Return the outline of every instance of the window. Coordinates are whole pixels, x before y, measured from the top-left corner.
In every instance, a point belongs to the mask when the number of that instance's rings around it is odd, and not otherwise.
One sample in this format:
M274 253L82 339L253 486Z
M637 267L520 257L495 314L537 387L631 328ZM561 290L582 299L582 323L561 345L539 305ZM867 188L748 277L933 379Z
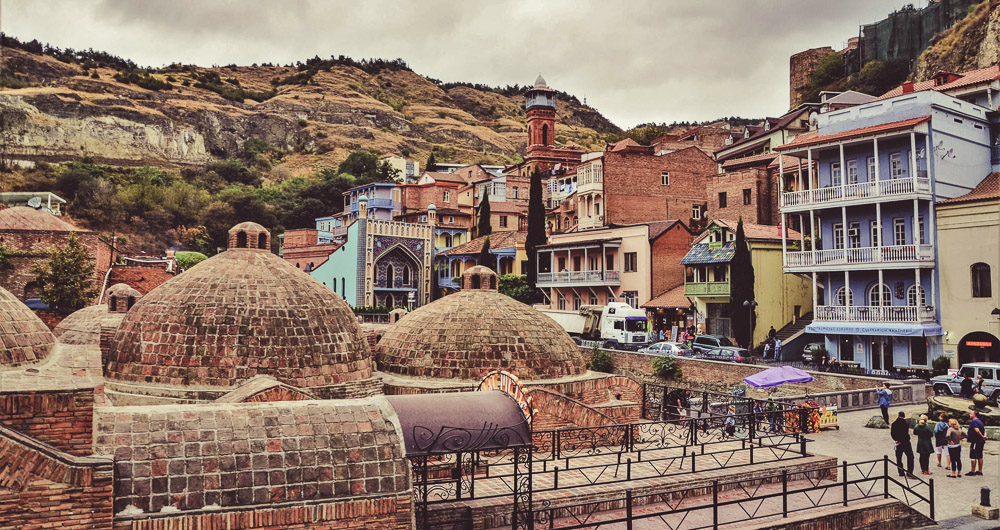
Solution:
M410 281L410 269L408 266L404 266L403 270L402 271L402 284L405 286L409 286L411 282Z
M589 304L592 305L598 305L598 298L596 294L592 293L590 293Z
M564 257L559 257L558 260L558 272L562 272L566 271L566 258Z
M871 287L869 291L868 301L870 306L891 306L892 295L889 287L884 284L876 284Z
M910 342L910 356L911 358L910 362L911 366L927 366L927 340L923 337L911 337Z
M852 290L846 287L842 286L837 290L835 295L836 299L836 305L840 306L853 305L853 294Z
M746 205L750 205L752 200L752 190L748 188L742 190L743 198L743 204Z
M922 215L918 219L918 224L919 240L920 244L926 244L927 242L926 235L924 227L924 219Z
M582 304L582 300L579 294L574 294L573 301L573 308L574 310L578 310L581 308Z
M389 264L386 268L386 281L385 285L390 288L395 287L394 282L395 277L393 265Z
M844 228L842 223L834 223L833 226L833 244L835 250L839 250L844 248L844 235L843 228Z
M912 306L919 306L921 307L926 305L926 296L923 287L914 284L907 289L907 305Z
M582 269L581 264L581 260L582 260L581 256L574 256L573 259L573 271L581 271Z
M889 159L891 172L890 174L892 179L905 178L906 176L906 171L903 165L902 153L896 152L898 153L891 153Z
M662 171L661 174L661 185L664 186L668 186L670 182L669 181L669 172L667 171Z
M588 270L595 271L600 270L599 257L597 256L589 256L589 266Z
M832 162L830 166L832 185L838 187L842 185L842 170L840 162Z
M454 224L455 220L454 216L449 216L448 219L448 223L450 224Z
M419 220L419 222L424 223L428 222L428 216L426 215L420 215Z
M699 220L702 219L702 209L701 205L700 205L694 204L696 205L692 205L692 213L691 218L695 220Z
M637 307L638 295L638 291L623 291L622 296L623 301L632 307Z
M507 220L507 216L504 215L499 217L499 223L500 227L507 227L508 225Z
M905 230L905 219L901 218L893 218L893 244L897 246L906 245Z
M625 252L624 255L624 272L637 272L637 252Z
M516 186L512 187L512 198L514 198L514 199L518 198L518 188L519 187Z
M858 173L857 160L848 160L847 163L847 184L857 184L858 180Z
M972 284L972 297L977 298L988 298L992 297L991 280L991 273L990 266L985 263L976 263L971 266Z
M877 178L876 173L875 158L873 157L867 157L867 166L868 182L874 182Z
M450 191L444 191L443 194L443 202L445 203L449 203L450 201Z
M544 124L542 128L542 145L549 145L548 138L549 132L548 125Z
M558 309L561 310L565 310L566 308L566 299L564 294L560 293L558 296Z
M872 247L876 247L881 245L880 230L877 219L870 222L870 239Z
M727 192L719 192L718 197L719 208L726 208L727 206Z
M860 222L850 222L849 225L848 234L848 238L849 248L860 248Z

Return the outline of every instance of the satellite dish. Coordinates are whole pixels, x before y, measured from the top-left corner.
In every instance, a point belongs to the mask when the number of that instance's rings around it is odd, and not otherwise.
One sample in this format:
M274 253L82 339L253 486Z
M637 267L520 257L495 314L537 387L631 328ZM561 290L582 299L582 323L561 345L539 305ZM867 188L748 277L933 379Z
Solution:
M30 198L27 204L31 207L36 209L40 208L42 203L42 199L37 196Z

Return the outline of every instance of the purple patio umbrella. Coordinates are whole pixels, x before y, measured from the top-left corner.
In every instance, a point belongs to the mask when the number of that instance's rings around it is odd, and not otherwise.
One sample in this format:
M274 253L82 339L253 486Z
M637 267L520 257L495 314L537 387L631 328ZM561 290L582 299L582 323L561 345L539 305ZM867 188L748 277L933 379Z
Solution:
M813 381L813 377L807 373L800 369L788 366L781 366L779 367L771 368L745 378L744 381L751 386L758 388L764 388L776 386L788 383L803 383Z

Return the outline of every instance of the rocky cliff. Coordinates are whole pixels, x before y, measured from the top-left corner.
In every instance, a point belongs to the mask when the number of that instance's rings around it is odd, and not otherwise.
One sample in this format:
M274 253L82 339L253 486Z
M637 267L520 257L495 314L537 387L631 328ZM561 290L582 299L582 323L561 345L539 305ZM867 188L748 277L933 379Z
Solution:
M919 57L914 70L914 80L919 81L930 79L938 71L960 72L982 68L997 64L1000 60L1000 0L990 0L982 3L972 9L967 17L948 30L939 34L932 39L931 44Z
M74 159L86 153L98 161L121 165L187 166L239 155L247 139L255 138L292 153L274 171L294 175L336 164L354 149L405 155L423 161L434 150L437 161L511 163L523 153L526 135L522 96L466 86L440 85L407 69L385 69L371 73L349 65L336 65L317 71L305 84L274 84L299 72L296 68L267 66L208 68L174 66L154 72L151 77L163 83L156 91L114 80L116 70L105 68L82 69L80 65L6 46L3 50L3 75L15 77L29 86L0 90L0 110L7 125L4 143L13 158L50 162ZM564 97L558 104L557 143L601 149L608 135L622 132L595 110ZM216 91L195 86L212 74L227 86L269 95L261 101L225 99Z

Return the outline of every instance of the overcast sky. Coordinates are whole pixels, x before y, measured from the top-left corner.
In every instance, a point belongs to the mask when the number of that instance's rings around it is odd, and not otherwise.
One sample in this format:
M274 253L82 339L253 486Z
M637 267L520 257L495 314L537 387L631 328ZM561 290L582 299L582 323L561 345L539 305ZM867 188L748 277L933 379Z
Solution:
M622 128L641 123L704 120L733 115L749 117L776 116L788 109L788 56L805 49L822 46L843 47L861 24L881 19L908 0L542 0L422 0L409 2L320 0L167 0L8 0L2 4L2 31L22 39L34 38L61 47L101 49L131 59L141 65L160 66L175 62L209 65L293 62L317 55L323 57L342 54L358 59L367 57L402 58L418 73L446 81L464 81L499 85L532 83L541 72L550 86L583 98ZM914 0L921 8L927 0Z

